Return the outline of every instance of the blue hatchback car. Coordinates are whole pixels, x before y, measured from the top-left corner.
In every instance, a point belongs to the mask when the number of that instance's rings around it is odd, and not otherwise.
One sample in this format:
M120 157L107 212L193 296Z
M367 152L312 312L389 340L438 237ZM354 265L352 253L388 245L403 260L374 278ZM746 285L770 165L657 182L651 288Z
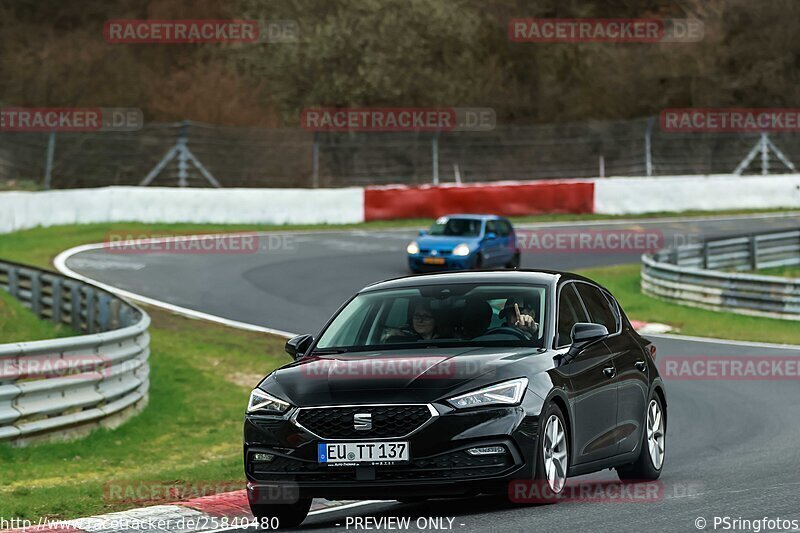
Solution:
M454 214L438 218L428 231L421 231L418 239L410 243L407 248L408 264L411 271L415 273L436 270L452 270L499 267L516 268L520 267L520 253L512 224L505 218L493 215L463 214Z

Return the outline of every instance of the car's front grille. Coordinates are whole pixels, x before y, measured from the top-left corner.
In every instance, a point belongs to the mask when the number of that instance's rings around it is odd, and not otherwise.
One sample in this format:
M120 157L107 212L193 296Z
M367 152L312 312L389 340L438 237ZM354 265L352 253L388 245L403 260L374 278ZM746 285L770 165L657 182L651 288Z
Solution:
M514 467L514 462L510 454L487 456L472 456L461 450L426 458L421 458L406 464L375 466L375 481L410 480L436 480L469 479L497 476L504 473ZM329 466L311 461L297 460L285 457L276 457L271 463L253 463L251 471L256 478L262 481L329 482L341 482L356 481L356 466Z
M437 254L443 256L452 254L452 250L448 249L444 250L436 250ZM430 249L420 249L420 253L424 255L425 255L429 254L432 250Z
M296 415L296 423L317 436L328 439L365 438L399 438L408 435L424 424L433 416L427 405L392 405L376 406L372 405L317 408L301 408ZM354 418L356 414L370 414L372 429L362 430L355 429Z

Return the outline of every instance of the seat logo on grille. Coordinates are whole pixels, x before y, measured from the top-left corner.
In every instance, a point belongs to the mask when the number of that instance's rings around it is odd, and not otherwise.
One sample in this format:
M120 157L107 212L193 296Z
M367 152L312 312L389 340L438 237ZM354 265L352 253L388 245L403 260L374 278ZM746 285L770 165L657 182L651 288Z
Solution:
M361 431L367 431L373 428L371 413L355 413L354 416L354 429Z

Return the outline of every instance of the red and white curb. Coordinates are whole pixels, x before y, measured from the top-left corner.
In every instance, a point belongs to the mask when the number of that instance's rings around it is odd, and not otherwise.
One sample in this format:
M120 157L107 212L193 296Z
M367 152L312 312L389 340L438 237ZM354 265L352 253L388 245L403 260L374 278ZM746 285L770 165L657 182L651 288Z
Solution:
M635 320L630 320L631 324L636 331L641 334L662 334L670 332L673 328L667 324L646 322Z
M132 509L124 511L65 521L45 521L22 528L9 530L14 533L109 533L122 531L207 532L255 527L255 523L248 504L246 491L241 490L168 504ZM337 510L343 510L378 503L374 500L358 501L332 501L321 499L314 499L309 517L324 514Z

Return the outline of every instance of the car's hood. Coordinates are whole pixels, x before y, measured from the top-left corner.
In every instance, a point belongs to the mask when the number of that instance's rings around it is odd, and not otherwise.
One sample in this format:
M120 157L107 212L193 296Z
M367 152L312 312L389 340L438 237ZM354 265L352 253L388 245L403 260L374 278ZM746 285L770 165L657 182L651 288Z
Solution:
M531 348L429 348L425 350L395 350L312 357L307 357L277 370L265 378L260 387L290 401L293 405L302 406L353 403L424 403L447 398L486 385L523 376L531 377L553 368L552 354Z
M425 235L417 238L416 241L418 245L421 249L452 250L457 244L466 243L472 247L478 242L479 238L475 237L441 236Z

